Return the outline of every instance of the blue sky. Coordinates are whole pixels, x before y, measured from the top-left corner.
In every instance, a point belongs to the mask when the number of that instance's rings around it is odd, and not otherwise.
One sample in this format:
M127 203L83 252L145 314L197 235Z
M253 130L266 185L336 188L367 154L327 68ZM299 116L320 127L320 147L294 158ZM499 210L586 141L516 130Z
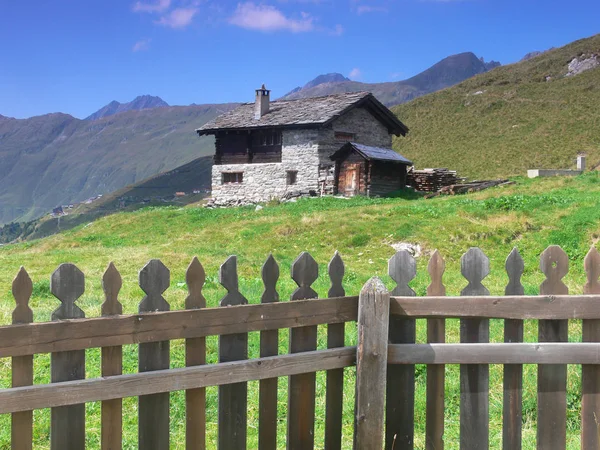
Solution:
M359 81L374 82L400 80L420 72L446 56L466 51L505 63L515 62L528 52L565 44L600 32L600 0L389 0L268 0L260 1L168 0L0 0L0 114L20 118L60 111L83 118L113 100L126 102L141 94L157 95L172 105L251 101L254 89L264 82L278 96L322 73L339 72Z

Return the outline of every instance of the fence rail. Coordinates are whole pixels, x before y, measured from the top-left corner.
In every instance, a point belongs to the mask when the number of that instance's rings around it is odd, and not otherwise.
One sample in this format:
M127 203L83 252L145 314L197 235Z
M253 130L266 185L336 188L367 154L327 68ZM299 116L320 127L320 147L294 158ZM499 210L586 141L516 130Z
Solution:
M170 283L170 272L159 260L151 260L140 272L140 286L146 294L139 307L139 314L123 315L118 293L123 282L115 266L110 264L102 280L105 297L100 318L87 318L76 302L83 293L84 275L72 264L62 264L51 276L51 292L62 302L48 323L34 323L29 303L33 283L23 268L12 283L16 305L12 325L0 327L0 357L12 357L12 388L0 390L0 414L12 414L12 449L32 449L33 409L51 408L51 449L83 449L85 445L85 403L101 401L102 449L119 449L122 445L122 397L138 397L138 446L144 449L169 449L169 391L186 390L186 449L206 449L206 387L219 386L218 447L222 449L245 448L247 439L247 381L260 380L258 437L259 449L277 449L277 378L288 377L287 448L312 449L315 445L316 371L327 371L324 443L326 449L341 449L344 369L356 365L354 446L359 449L410 449L414 447L415 364L427 364L425 445L429 449L444 448L445 364L460 364L460 449L489 448L489 364L504 364L503 448L521 449L523 364L538 364L538 399L537 446L541 449L566 449L566 364L582 364L582 449L599 449L597 419L600 413L600 254L592 248L583 263L588 278L583 295L571 295L561 280L568 273L568 259L560 248L552 245L542 254L540 267L546 276L538 296L526 296L520 280L525 264L515 249L505 262L509 281L504 296L490 296L482 281L489 274L489 261L480 249L470 249L461 260L461 271L468 284L459 297L447 297L443 283L444 261L436 251L427 266L431 280L426 297L417 297L409 285L416 275L416 262L407 252L399 252L389 261L389 274L397 286L389 293L377 278L367 282L359 296L347 296L343 286L344 264L337 252L327 268L330 281L329 298L319 299L311 286L318 277L318 265L308 253L301 254L291 267L292 278L298 286L290 302L281 302L277 290L280 269L271 255L261 270L265 288L260 304L250 304L238 289L237 260L232 256L221 267L219 281L228 290L218 308L207 308L202 291L206 277L202 265L195 257L185 274L188 290L184 311L172 311L163 296ZM51 353L51 384L33 385L33 354ZM85 349L102 348L102 378L85 379ZM122 375L123 345L138 344L139 373ZM187 367L170 369L170 340L185 339ZM539 343L522 343L524 319L539 320ZM447 318L461 319L461 343L445 343ZM488 343L490 318L504 319L504 343ZM218 364L206 364L206 336L219 336ZM583 319L583 343L568 343L569 319ZM260 358L248 359L248 332L260 332ZM358 346L345 346L344 323L357 322ZM289 354L278 355L279 329L290 329ZM416 343L416 319L427 319L427 342ZM327 324L327 350L317 350L317 325Z

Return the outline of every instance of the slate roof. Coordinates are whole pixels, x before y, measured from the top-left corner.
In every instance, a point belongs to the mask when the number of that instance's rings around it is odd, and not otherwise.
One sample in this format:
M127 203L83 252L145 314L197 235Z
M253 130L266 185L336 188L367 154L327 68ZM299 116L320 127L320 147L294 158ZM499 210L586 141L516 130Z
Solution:
M358 106L363 106L370 110L394 135L405 135L408 129L389 109L382 104L369 92L356 92L330 95L328 96L291 100L274 101L270 103L269 111L258 120L254 118L254 103L246 103L231 111L219 116L196 130L199 135L212 134L220 130L244 130L267 127L286 128L304 128L326 126L341 115Z
M353 149L363 156L365 159L370 160L384 161L409 165L413 166L413 162L391 149L369 146L352 142L346 144L339 150L330 157L333 160L337 159L341 154L349 149Z

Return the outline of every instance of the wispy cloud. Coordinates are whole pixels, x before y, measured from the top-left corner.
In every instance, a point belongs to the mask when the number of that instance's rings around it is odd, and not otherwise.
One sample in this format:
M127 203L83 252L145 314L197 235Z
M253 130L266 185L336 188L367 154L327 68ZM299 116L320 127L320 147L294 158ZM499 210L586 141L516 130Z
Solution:
M397 80L402 78L405 76L404 72L400 71L399 71L391 74L390 77L392 80Z
M150 45L151 39L143 39L138 41L133 45L132 50L133 52L137 52L144 51L148 50Z
M337 24L330 32L331 35L335 36L339 36L343 35L344 31L345 31L343 26L341 24Z
M166 11L171 5L171 0L154 0L156 1L145 3L147 2L138 1L134 4L133 9L134 12L159 13Z
M361 78L362 77L362 73L360 69L358 68L353 68L350 72L348 76L351 80L357 80Z
M356 9L357 14L362 15L362 14L378 12L386 12L389 10L385 7L381 6L363 5L359 5Z
M166 15L161 17L161 18L155 22L160 25L176 29L181 29L185 28L191 24L195 15L198 13L198 8L193 7L191 8L179 8L175 9Z
M301 13L299 18L291 18L287 17L279 10L272 6L262 4L258 5L252 2L239 3L235 11L229 20L230 24L246 29L266 32L281 31L289 31L295 33L314 31L313 17L306 13Z

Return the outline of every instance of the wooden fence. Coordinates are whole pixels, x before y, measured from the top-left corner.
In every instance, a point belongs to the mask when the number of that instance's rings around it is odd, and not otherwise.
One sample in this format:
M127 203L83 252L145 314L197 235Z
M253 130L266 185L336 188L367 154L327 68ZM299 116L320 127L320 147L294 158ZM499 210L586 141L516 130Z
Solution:
M12 449L32 448L32 410L51 407L51 450L85 449L85 402L101 401L101 445L104 450L122 448L122 397L138 397L138 431L139 449L169 449L169 392L186 390L186 449L206 449L206 386L218 386L218 448L227 450L247 448L247 381L260 380L258 436L260 449L277 449L277 377L288 377L287 448L312 449L315 445L315 371L326 371L325 449L342 448L343 368L356 365L354 446L358 449L412 449L414 445L415 364L427 364L426 448L444 448L445 364L460 364L460 449L489 448L489 364L504 364L503 448L521 449L523 364L538 364L537 446L541 449L566 449L566 364L582 364L582 449L599 449L600 385L600 254L592 248L584 263L588 280L583 295L571 296L561 280L568 272L568 257L559 247L551 246L541 256L540 268L546 277L537 296L526 296L520 280L525 264L515 249L505 262L509 281L504 296L490 296L482 282L489 272L489 260L480 249L472 248L461 258L461 271L468 283L459 297L446 297L443 282L444 262L436 251L427 266L431 280L426 297L416 298L409 284L416 275L416 261L406 252L399 252L389 260L389 274L397 285L390 294L379 279L370 279L358 297L346 297L343 285L344 265L337 252L328 267L331 284L327 299L319 299L311 286L318 277L318 265L308 253L301 254L291 267L291 276L298 286L289 302L279 302L277 287L279 267L271 255L261 269L265 288L260 304L249 304L238 288L236 257L231 257L221 266L219 281L227 291L218 308L208 308L202 292L206 273L196 257L187 270L186 310L171 312L163 294L170 284L170 272L159 260L152 260L139 272L139 285L145 293L137 315L124 315L118 298L122 278L111 263L101 281L105 295L101 317L88 319L76 303L84 290L84 274L72 264L62 264L51 276L51 292L62 302L48 323L34 323L29 303L33 283L23 268L12 283L16 305L11 326L0 327L0 357L12 357L12 388L0 390L0 414L12 414ZM33 355L51 353L51 384L33 385ZM102 378L85 379L85 349L102 348ZM122 375L123 345L139 343L139 373ZM187 367L170 369L170 340L185 339ZM461 344L445 344L445 318L460 318ZM539 319L539 344L523 343L523 319ZM504 319L504 343L489 344L489 318ZM206 364L206 336L219 335L219 364ZM568 343L568 319L583 319L583 343ZM260 331L260 358L248 359L248 332ZM358 346L345 347L344 323L357 321ZM427 319L427 343L417 344L415 322L419 318ZM289 354L278 355L279 330L289 328ZM317 328L327 323L327 350L317 350Z

